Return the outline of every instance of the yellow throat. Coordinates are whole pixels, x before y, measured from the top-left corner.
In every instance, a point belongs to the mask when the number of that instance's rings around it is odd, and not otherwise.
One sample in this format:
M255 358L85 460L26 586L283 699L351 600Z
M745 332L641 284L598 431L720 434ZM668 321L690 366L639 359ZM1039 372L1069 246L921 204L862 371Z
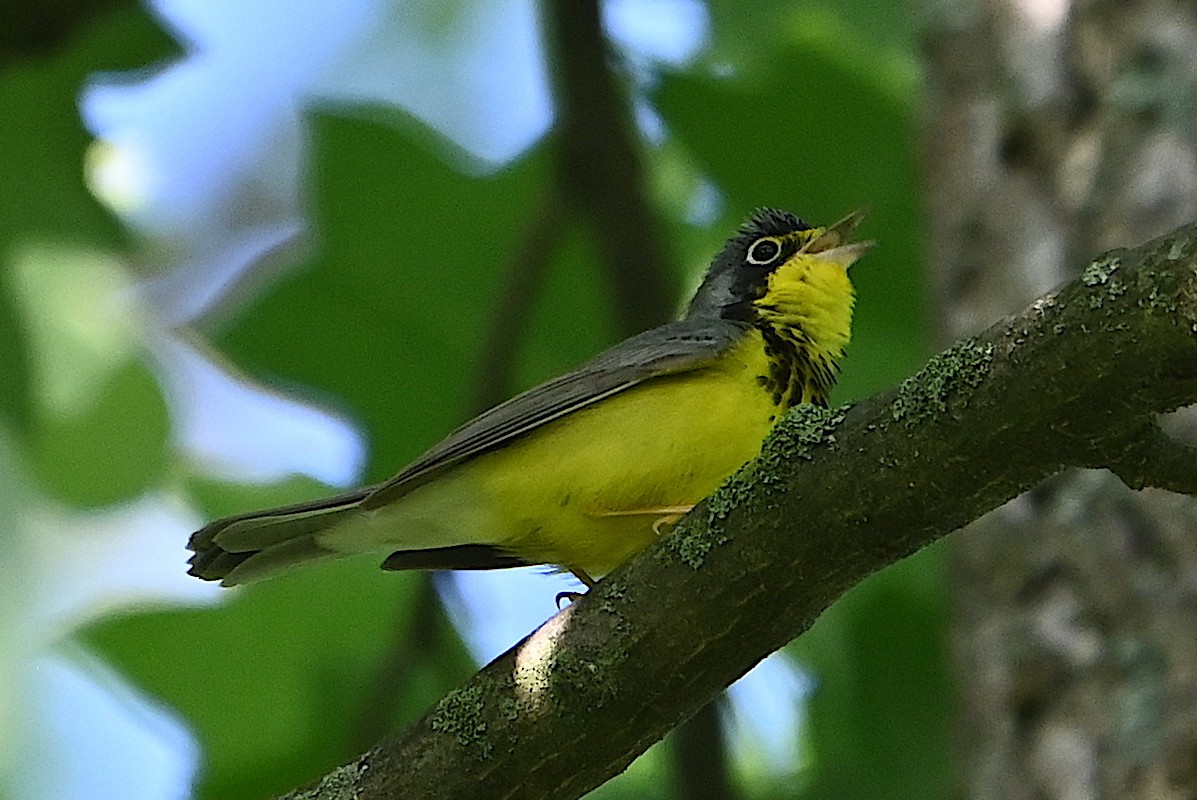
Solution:
M769 363L769 373L760 384L772 394L774 403L784 409L802 402L813 402L825 407L838 370L837 364L849 340L854 296L854 291L846 269L851 263L799 251L769 275L763 296L753 301L754 323L764 340L764 351Z

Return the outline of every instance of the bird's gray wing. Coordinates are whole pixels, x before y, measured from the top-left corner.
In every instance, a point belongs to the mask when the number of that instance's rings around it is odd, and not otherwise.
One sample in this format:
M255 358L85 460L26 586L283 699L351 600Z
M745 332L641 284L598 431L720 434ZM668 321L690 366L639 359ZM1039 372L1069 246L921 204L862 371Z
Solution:
M574 370L522 393L465 423L387 482L379 485L362 501L361 508L366 510L386 505L427 481L443 469L502 446L538 427L657 376L678 373L701 367L727 350L745 330L747 324L728 320L692 318L662 326L625 340Z

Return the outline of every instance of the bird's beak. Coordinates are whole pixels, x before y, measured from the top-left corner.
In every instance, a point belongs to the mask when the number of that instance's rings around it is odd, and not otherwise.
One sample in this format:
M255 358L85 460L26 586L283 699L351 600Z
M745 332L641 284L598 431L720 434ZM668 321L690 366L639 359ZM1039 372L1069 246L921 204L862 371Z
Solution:
M874 247L875 241L863 241L834 247L809 254L814 258L838 264L847 269L862 256Z
M850 235L867 213L867 209L858 209L837 222L829 226L821 233L810 241L802 248L800 252L813 253L822 253L846 244Z

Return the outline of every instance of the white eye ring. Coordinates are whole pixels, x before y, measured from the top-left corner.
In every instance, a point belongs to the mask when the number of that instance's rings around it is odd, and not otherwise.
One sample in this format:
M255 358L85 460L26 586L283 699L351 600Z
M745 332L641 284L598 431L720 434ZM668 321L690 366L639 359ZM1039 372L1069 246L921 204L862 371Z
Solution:
M781 241L774 237L765 237L755 240L748 249L746 256L748 263L755 265L767 265L777 260L782 251Z

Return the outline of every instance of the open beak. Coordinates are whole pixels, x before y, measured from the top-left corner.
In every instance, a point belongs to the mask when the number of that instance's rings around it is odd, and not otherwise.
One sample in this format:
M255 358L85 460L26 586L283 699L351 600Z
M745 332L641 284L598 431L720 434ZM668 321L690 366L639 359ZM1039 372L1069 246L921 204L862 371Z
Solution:
M867 209L858 209L837 222L829 226L821 233L810 241L802 248L801 252L812 253L818 253L837 248L847 243L850 235L867 213Z
M872 241L863 241L834 247L810 254L814 258L831 262L841 265L844 269L848 269L862 256L874 247L876 243Z
M876 242L868 241L849 243L848 238L866 214L867 209L858 209L837 222L829 226L821 233L805 245L800 252L808 253L820 259L840 264L846 269L873 247Z

